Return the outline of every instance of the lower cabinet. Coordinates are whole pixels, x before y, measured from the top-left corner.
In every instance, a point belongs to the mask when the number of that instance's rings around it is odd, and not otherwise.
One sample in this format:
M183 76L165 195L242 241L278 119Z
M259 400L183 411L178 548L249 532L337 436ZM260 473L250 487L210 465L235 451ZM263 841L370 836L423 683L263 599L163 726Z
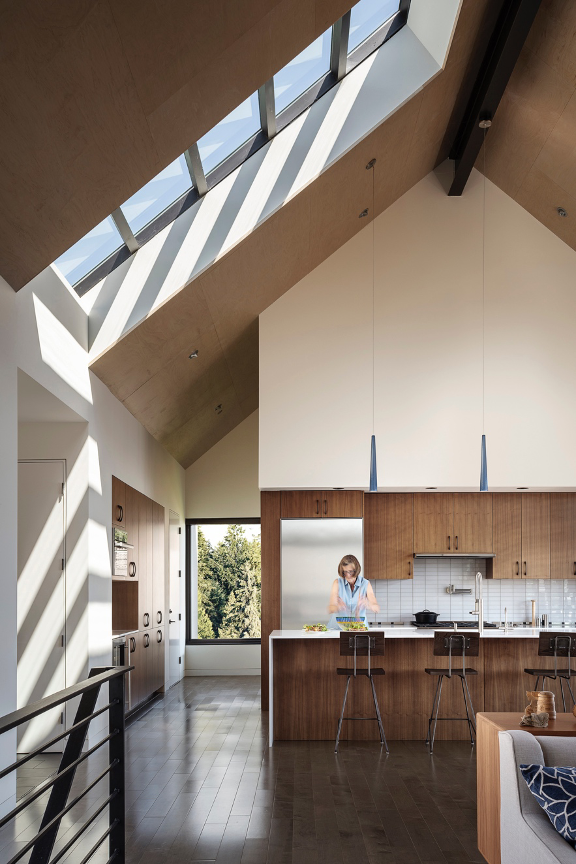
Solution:
M163 687L165 682L164 673L165 648L164 637L164 627L156 630L150 630L140 631L130 636L130 665L135 667L130 674L130 711L149 699L151 695Z

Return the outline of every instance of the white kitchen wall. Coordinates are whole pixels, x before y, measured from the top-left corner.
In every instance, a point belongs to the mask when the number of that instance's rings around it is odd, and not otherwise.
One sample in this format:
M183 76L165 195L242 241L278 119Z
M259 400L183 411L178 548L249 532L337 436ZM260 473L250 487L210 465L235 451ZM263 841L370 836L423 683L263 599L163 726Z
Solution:
M442 184L448 165L430 174L375 219L375 429L377 440L379 489L395 491L426 488L478 490L482 422L482 176L474 171L462 197L449 199ZM260 430L259 483L262 488L368 488L370 435L372 428L372 224L368 226L260 315ZM486 187L486 362L485 393L489 488L576 488L576 456L572 432L576 422L575 382L576 253L488 180Z
M479 570L485 577L486 569L486 559L431 559L414 560L414 579L398 581L374 580L372 584L381 612L369 614L369 620L409 624L413 617L413 613L426 609L439 613L441 620L477 621L477 617L469 614L474 607L475 575ZM483 578L484 620L490 622L502 622L506 619L512 623L531 622L531 600L536 600L536 616L548 614L551 624L576 626L576 580L494 580ZM470 589L471 593L466 595L448 594L445 589L450 585L462 589Z

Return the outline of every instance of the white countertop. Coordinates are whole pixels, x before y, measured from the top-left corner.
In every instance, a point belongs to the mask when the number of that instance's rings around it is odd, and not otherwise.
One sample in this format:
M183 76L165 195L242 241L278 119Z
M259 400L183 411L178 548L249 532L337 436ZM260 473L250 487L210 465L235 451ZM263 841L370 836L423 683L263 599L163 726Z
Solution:
M419 629L411 625L384 627L370 627L368 632L385 632L385 638L401 639L405 638L412 639L433 638L434 632L458 633L477 632L473 630L462 629L455 631L450 629L440 628L436 632L432 629ZM341 630L329 630L325 632L313 632L307 633L302 630L274 630L270 635L270 639L334 639L339 638ZM482 638L538 638L541 631L539 628L521 627L510 628L506 630L488 628L483 631ZM548 627L549 632L576 633L576 628Z

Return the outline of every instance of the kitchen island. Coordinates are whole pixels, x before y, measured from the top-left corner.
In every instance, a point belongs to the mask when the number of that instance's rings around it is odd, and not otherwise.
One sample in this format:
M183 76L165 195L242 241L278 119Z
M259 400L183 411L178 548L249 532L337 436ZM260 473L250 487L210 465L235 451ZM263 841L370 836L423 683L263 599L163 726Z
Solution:
M353 659L339 656L339 631L306 633L298 630L273 630L269 638L269 704L270 746L277 740L330 740L335 738L337 720L341 709L347 677L336 675L336 667L352 667ZM434 630L420 630L408 625L369 629L371 632L385 632L385 655L374 659L374 665L384 668L386 675L374 680L387 740L425 740L437 679L423 672L426 667L448 667L448 659L432 655ZM479 657L466 658L466 664L480 673L468 679L475 711L505 712L514 711L520 716L526 704L526 691L532 688L535 680L524 673L524 667L549 667L549 658L538 657L539 628L518 627L507 631L501 629L485 630L481 638ZM345 714L363 717L373 716L374 710L368 681L364 677L351 685ZM465 719L464 703L458 678L445 682L442 694L441 715ZM344 722L341 740L379 740L376 722L359 722L353 720ZM466 740L468 735L467 723L438 722L437 740ZM550 680L547 685L556 695L557 710L562 710L559 686ZM573 628L558 628L567 633L576 632ZM359 661L366 666L366 658Z

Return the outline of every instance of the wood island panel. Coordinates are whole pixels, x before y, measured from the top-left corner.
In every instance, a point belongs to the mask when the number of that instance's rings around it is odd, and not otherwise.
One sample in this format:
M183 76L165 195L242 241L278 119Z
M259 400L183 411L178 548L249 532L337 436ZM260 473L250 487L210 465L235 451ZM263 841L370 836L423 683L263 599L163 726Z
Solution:
M261 499L261 645L261 706L263 711L268 711L269 693L268 665L269 643L269 636L272 631L281 627L280 534L281 492L261 492Z
M336 674L336 667L353 668L353 658L340 657L338 639L278 639L274 643L274 740L329 740L335 738L337 721L340 714L347 678ZM433 639L392 639L385 644L385 656L374 659L373 665L384 668L386 675L374 679L386 735L389 740L425 740L437 679L423 672L426 667L447 667L447 658L432 656ZM374 710L369 683L365 678L351 682L345 716L373 716ZM466 717L459 678L444 682L440 716ZM377 722L347 721L343 725L342 738L354 740L378 740ZM467 665L477 669L481 673L468 679L475 710L483 710L482 657L467 659ZM437 734L438 740L465 740L468 736L467 723L439 722ZM364 657L359 663L367 664Z

